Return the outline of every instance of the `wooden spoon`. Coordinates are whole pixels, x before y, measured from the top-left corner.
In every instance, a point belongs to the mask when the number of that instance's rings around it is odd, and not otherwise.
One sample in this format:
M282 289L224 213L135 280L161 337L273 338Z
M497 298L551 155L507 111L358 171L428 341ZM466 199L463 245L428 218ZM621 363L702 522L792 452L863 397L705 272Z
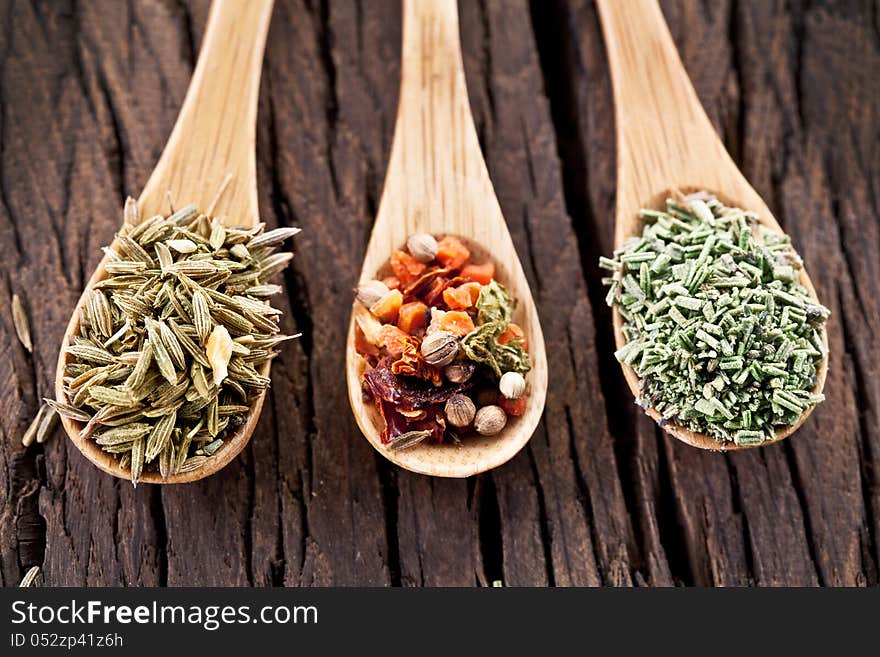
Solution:
M494 437L466 437L460 446L445 444L420 445L395 452L381 442L383 422L371 401L364 401L361 385L364 362L354 348L354 312L347 341L347 379L351 406L363 434L384 457L409 470L434 476L463 477L482 472L506 462L527 443L541 417L546 397L547 367L542 333L534 301L499 206L482 156L469 105L459 41L456 0L403 0L402 70L397 120L383 194L362 269L360 282L371 280L412 233L451 234L465 239L478 263L490 257L496 265L496 277L519 301L513 320L523 328L529 342L533 368L526 378L529 386L527 411L519 418L511 418L503 431Z
M213 0L201 52L178 119L160 159L138 201L141 217L169 212L169 195L178 208L193 203L216 216L225 216L230 225L253 226L259 221L255 153L256 113L263 53L274 0ZM264 398L262 394L253 403L246 421L225 439L225 444L199 468L163 479L158 472L143 472L139 481L149 483L183 483L198 480L219 470L235 457L249 441L259 417ZM103 451L93 440L83 440L80 436L81 423L62 417L64 428L76 447L99 468L119 478L130 479L130 472L119 467L117 459ZM66 346L79 329L79 311L93 285L105 277L105 257L91 277L67 327L62 344ZM63 379L67 356L62 347L56 374L56 398L64 401ZM268 375L268 362L260 374Z
M778 233L783 231L762 199L746 180L725 149L704 111L681 62L657 0L598 0L613 86L617 142L617 184L615 248L619 248L629 237L641 234L640 208L659 208L674 189L686 192L705 190L716 195L723 203L757 212L763 226ZM646 412L668 432L683 442L702 449L728 451L746 448L732 443L721 443L706 435L689 431L671 423L661 423L662 417L655 409ZM761 446L784 439L802 425L811 412L809 407L794 425L779 429L773 439L763 442ZM626 343L622 330L623 319L615 306L613 314L615 340L618 349ZM631 367L623 365L625 377L633 394L639 397L639 379ZM821 393L827 375L828 355L819 364L815 393ZM801 269L800 282L818 303L815 290L806 271Z

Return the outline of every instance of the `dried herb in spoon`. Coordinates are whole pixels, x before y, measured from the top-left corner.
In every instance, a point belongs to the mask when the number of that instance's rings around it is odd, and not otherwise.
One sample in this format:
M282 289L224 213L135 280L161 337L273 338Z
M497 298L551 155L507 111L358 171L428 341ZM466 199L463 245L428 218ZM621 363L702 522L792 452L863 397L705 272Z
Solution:
M135 484L144 470L159 471L163 477L196 469L221 448L228 433L244 422L253 399L271 382L259 369L277 354L276 345L294 336L281 335L277 320L281 313L266 299L282 289L268 280L288 264L293 254L275 250L300 229L283 228L265 232L263 223L251 228L228 227L188 206L165 216L157 215L142 221L132 198L125 206L125 222L112 247L105 248L107 277L96 284L80 309L79 330L66 350L68 357L64 380L65 399L51 404L58 413L84 423L80 436L95 441L106 452L116 456Z
M641 394L636 403L656 410L667 420L685 428L740 445L758 444L773 437L776 429L796 423L802 413L825 398L815 393L818 367L825 355L824 335L829 309L815 303L798 279L802 264L786 236L762 228L754 213L726 206L710 195L698 192L678 200L667 199L665 211L641 210L645 226L642 236L629 239L611 258L600 258L600 266L614 273L603 281L610 287L606 301L623 315L626 345L616 352L617 360L633 367L640 380Z

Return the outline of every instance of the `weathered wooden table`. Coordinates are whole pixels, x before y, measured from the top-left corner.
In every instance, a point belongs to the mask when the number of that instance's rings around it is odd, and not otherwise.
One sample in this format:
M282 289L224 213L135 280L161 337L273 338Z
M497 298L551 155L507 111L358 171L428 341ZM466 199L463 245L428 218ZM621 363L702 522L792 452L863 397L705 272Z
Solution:
M273 387L255 438L239 458L210 480L180 487L132 486L98 472L59 431L47 444L24 449L19 441L42 396L50 396L59 340L79 292L120 222L122 198L140 191L166 140L187 86L206 18L208 2L33 2L6 0L0 4L0 470L0 582L15 586L28 566L42 564L45 585L455 585L671 585L877 584L880 555L880 346L880 12L873 2L664 2L664 11L700 97L731 152L795 241L832 316L828 399L792 441L731 456L700 452L667 438L636 410L612 355L610 320L595 260L610 250L615 178L611 90L595 6L586 0L461 2L461 30L471 101L493 181L542 314L552 376L545 418L527 449L506 466L470 480L434 480L391 467L362 439L349 413L343 375L343 351L350 297L382 188L396 106L401 19L397 1L277 1L268 43L260 104L258 152L261 208L267 223L301 225L293 267L286 277L285 330L305 333L275 362ZM31 318L36 351L30 357L15 339L9 302L13 292L23 297Z

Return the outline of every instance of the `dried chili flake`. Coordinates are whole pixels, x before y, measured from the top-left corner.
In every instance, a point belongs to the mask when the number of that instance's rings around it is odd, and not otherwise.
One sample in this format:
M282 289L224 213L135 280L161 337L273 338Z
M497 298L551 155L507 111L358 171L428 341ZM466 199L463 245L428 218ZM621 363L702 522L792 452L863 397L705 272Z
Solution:
M439 369L426 362L419 349L421 340L412 336L407 336L403 343L403 349L400 358L392 363L390 369L394 374L412 376L429 382L438 387L444 383Z
M364 376L373 397L396 404L405 410L410 410L423 408L432 404L444 404L450 396L470 388L473 383L467 382L457 384L447 383L440 386L434 386L420 379L396 375L391 371L388 359L384 359L373 369L366 372Z
M389 443L406 433L416 431L431 431L431 437L428 442L442 442L446 427L446 422L442 407L438 405L433 405L426 409L424 415L417 419L407 418L393 403L381 401L376 405L385 422L385 427L381 435L383 443Z
M411 281L404 289L404 294L408 297L419 297L429 290L434 281L439 278L446 280L445 277L454 270L450 268L444 268L434 267L426 271L417 278Z

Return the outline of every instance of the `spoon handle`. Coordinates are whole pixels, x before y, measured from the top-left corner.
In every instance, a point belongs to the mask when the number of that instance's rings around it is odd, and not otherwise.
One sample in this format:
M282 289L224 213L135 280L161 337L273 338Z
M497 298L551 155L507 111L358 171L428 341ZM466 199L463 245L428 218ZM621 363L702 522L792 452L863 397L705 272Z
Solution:
M443 180L437 178L440 171L448 171L465 175L467 171L467 159L455 156L472 153L470 140L476 140L476 133L470 111L459 39L459 26L456 0L403 0L403 17L402 65L398 122L395 131L395 139L406 166L419 166L424 173L420 177L428 184L442 184Z
M681 61L657 0L598 0L600 15L612 79L616 122L618 191L615 243L619 244L630 235L632 220L642 206L659 204L671 188L702 188L715 192L734 192L742 183L755 196L729 156L705 113Z
M382 253L384 258L413 232L465 234L482 243L491 244L499 239L499 228L487 218L501 215L481 152L468 98L459 39L458 14L456 0L403 0L402 68L397 118L385 186L364 271L371 276L382 263L371 259L369 255Z
M252 224L258 221L256 182L255 141L257 104L264 47L274 0L213 0L198 61L180 113L161 157L140 198L141 213L146 216L167 210L167 192L178 207L195 202L203 212L218 197L214 214L229 214L236 224Z
M449 87L464 83L463 65L459 39L459 26L456 0L403 0L403 37L402 52L405 74L401 82L402 90L418 93L430 89L432 82ZM451 94L450 99L463 100L456 94Z

